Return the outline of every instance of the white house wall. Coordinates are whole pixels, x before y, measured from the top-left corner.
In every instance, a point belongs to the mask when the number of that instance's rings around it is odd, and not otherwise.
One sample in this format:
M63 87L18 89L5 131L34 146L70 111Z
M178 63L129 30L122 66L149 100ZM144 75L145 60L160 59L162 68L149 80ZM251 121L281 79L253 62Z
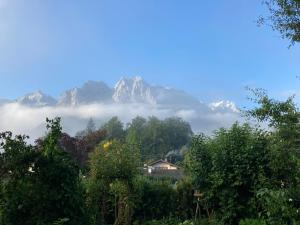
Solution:
M151 166L154 168L161 169L173 170L177 170L177 167L171 165L167 163L160 162Z

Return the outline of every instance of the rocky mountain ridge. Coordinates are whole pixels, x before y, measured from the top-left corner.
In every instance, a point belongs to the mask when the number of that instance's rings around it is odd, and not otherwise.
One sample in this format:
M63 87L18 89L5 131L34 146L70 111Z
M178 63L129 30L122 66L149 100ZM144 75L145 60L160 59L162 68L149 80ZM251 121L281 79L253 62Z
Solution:
M59 106L71 107L91 104L144 104L151 105L170 106L176 108L188 109L191 108L198 108L200 107L206 111L216 111L225 112L227 111L237 113L239 111L234 102L224 100L207 104L202 103L196 98L181 90L159 86L150 85L139 76L129 78L123 77L116 83L114 88L109 87L108 85L101 81L89 81L85 83L80 87L73 88L62 93L57 100L49 95L46 94L41 91L33 92L21 97L14 101L20 104L32 107ZM2 100L0 104L6 104L12 102L8 100Z

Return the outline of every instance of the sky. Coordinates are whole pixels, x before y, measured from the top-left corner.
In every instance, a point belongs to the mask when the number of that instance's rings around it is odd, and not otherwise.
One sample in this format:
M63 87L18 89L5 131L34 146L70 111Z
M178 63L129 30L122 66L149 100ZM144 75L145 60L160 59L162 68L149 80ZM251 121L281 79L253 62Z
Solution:
M181 89L195 96L201 101L208 102L224 99L231 100L242 106L248 104L246 86L267 89L271 95L277 98L283 98L293 93L299 93L300 80L295 77L300 76L300 44L289 47L289 41L281 39L280 35L267 27L258 27L256 21L259 16L268 13L260 0L203 1L195 0L182 1L178 0L89 0L82 1L67 0L0 0L0 98L13 99L38 89L57 98L65 90L80 85L88 80L101 80L112 86L123 76L141 76L149 83Z

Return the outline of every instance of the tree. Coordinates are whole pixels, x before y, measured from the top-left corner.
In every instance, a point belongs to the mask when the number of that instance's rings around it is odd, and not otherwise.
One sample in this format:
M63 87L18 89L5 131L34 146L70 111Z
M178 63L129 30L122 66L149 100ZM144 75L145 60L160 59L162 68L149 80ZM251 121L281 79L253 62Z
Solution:
M263 23L266 21L264 20L271 21L271 27L275 30L279 31L281 33L282 37L289 39L293 45L296 42L300 42L300 0L265 0L264 2L267 6L268 7L270 12L270 16L266 18L261 18L258 22Z
M168 118L164 120L160 120L155 117L149 117L148 120L141 117L136 117L128 125L126 132L127 136L133 133L137 134L136 137L138 143L141 144L141 155L143 161L148 161L155 160L163 158L171 158L175 160L183 158L180 152L181 147L188 145L191 139L193 133L189 124L181 119L176 117ZM173 153L173 157L171 157Z
M106 139L106 131L104 130L95 130L97 131L93 131L86 133L86 135L79 137L70 137L67 133L63 133L59 141L59 145L61 149L70 154L73 159L80 165L82 169L87 167L87 163L89 156L89 155L99 143Z
M137 142L138 143L142 145L142 144L144 140L145 132L147 128L147 121L145 118L138 116L134 118L133 118L131 122L127 126L127 132L126 130L127 136L129 136L133 134L136 136Z
M94 121L91 117L88 121L85 129L81 131L77 132L75 136L78 138L81 138L88 135L89 134L96 131L96 126Z
M167 145L166 134L164 130L164 126L162 121L155 117L149 117L147 124L147 128L146 128L144 136L142 152L142 156L146 159L155 160L163 158L170 150Z
M247 124L243 125L234 124L229 130L222 129L218 130L212 138L207 138L202 135L194 137L191 145L191 149L186 159L186 164L187 170L191 176L195 188L203 194L202 206L207 213L208 218L213 211L219 220L226 224L238 224L241 219L256 216L258 216L256 200L256 191L265 185L265 180L268 175L269 155L267 146L268 142L268 137L266 133L262 131L253 129Z
M4 172L1 178L1 202L0 206L1 216L0 222L4 225L49 225L60 220L67 221L69 225L86 224L85 217L85 208L83 191L79 179L79 171L77 166L67 153L61 150L58 143L61 133L60 118L52 120L47 120L47 127L49 131L47 135L43 141L41 149L27 144L25 136L18 136L13 139L11 133L8 132L1 135L1 145L4 151L1 155L2 160L4 163Z
M34 164L39 155L35 150L33 146L25 144L27 137L19 135L20 136L13 137L11 132L6 132L0 134L1 142L0 140L1 152L0 157L1 165L0 188L0 225L22 225L20 224L28 225L33 224L31 210L35 203L33 199L34 195L33 191L35 191L32 184L35 184L35 178L31 173L30 169Z
M291 97L284 101L279 101L272 99L262 90L253 90L254 94L253 101L259 105L245 113L252 119L256 119L258 123L255 129L246 124L242 126L235 124L229 129L220 129L210 138L201 135L193 138L190 151L186 158L186 166L195 187L203 193L202 207L207 209L208 215L214 211L216 215L224 224L237 224L242 219L257 217L261 217L269 224L298 224L300 219L298 212L300 204L300 188L299 184L300 178L300 114ZM261 125L269 126L268 130L260 128Z
M270 135L269 142L270 155L269 170L269 181L272 185L269 186L258 191L258 195L262 205L263 205L265 216L270 224L290 224L300 220L300 217L297 211L300 207L300 123L300 113L294 102L292 96L285 101L279 101L269 98L265 91L259 90L253 90L254 96L253 100L260 105L246 113L251 117L254 118L260 123L264 123L268 125L270 129L269 134Z
M124 139L125 135L125 133L124 129L123 124L118 118L119 117L112 117L109 121L102 126L101 129L106 131L107 133L107 138L112 140L113 139L120 139L118 140Z
M300 180L300 169L299 165L300 153L300 123L299 125L300 114L294 102L292 96L285 101L279 101L269 98L266 92L258 89L252 90L254 95L252 99L254 102L258 104L258 107L247 111L247 115L257 120L261 124L263 123L268 125L270 129L270 147L272 150L271 160L272 168L271 166L274 183L277 187L281 187L283 181L286 187L295 187Z
M168 136L167 139L169 143L167 144L170 146L171 150L178 150L183 146L188 144L191 140L191 138L193 134L193 132L189 123L185 121L178 117L172 117L170 118L166 118L163 122L165 129L166 135Z
M91 118L90 118L87 124L87 125L86 129L88 133L92 133L92 132L96 131L96 126L94 120Z
M81 134L75 137L71 137L70 135L66 133L62 133L59 139L58 146L59 144L60 150L61 149L69 154L81 168L82 169L86 169L87 165L87 161L90 153L93 151L97 144L98 144L108 137L105 130L101 130L101 129L93 131L91 130L87 133L88 128L87 130L79 132ZM40 138L35 141L36 145L36 147L40 150L42 150L44 139Z
M105 141L97 147L91 156L90 167L90 174L88 182L88 201L91 211L91 215L94 224L113 223L117 225L130 225L133 213L133 191L134 179L138 173L139 159L139 150L137 144L129 141L124 143L117 140Z

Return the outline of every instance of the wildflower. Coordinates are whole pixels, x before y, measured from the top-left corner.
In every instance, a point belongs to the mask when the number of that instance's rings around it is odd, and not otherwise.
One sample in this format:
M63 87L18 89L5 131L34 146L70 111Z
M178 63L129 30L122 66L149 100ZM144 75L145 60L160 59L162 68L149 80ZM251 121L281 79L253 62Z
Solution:
M104 150L108 150L112 143L112 142L109 141L103 144L103 146Z

